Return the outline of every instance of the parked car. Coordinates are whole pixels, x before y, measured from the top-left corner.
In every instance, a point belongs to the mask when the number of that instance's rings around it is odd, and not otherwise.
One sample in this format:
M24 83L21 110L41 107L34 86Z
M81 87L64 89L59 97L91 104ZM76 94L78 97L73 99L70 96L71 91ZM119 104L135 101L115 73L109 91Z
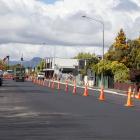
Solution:
M41 72L39 74L38 72L37 79L40 80L44 80L45 78L45 73Z

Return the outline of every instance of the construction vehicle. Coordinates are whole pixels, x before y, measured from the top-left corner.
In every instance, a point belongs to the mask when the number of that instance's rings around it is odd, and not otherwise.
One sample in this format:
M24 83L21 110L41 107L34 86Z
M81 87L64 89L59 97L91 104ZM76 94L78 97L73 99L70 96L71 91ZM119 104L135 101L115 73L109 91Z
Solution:
M24 82L25 80L25 68L21 66L17 67L14 69L14 75L13 80L17 81L15 82L21 82L19 81Z

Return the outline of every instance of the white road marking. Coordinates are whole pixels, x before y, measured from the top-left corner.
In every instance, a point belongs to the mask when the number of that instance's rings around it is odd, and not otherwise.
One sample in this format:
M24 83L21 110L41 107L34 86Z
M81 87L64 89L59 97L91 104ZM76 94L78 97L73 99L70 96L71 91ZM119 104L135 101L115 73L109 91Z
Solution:
M104 91L109 93L112 94L123 96L128 96L125 94L121 93L109 90L104 90ZM100 89L95 89L97 88L93 89L95 88L89 88L91 87L87 88L94 91L100 91ZM82 86L78 86L77 87L85 89L84 88L86 87ZM59 83L65 85L65 83L61 82ZM69 84L67 85L74 86L73 84ZM58 81L53 81L56 83L58 83ZM48 81L47 79L46 81Z

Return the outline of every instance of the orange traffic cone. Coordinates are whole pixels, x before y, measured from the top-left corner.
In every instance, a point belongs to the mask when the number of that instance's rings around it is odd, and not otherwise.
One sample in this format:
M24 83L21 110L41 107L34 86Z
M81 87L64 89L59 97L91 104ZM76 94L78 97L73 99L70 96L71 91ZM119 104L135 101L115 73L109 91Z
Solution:
M73 91L73 95L76 95L76 81L74 79L74 84Z
M83 96L89 96L88 91L88 87L86 83L84 92Z
M39 80L39 85L41 85L41 80Z
M47 82L48 81L44 80L44 86L47 86Z
M36 85L37 81L35 78L35 83Z
M35 79L34 78L32 82L35 83Z
M68 81L66 79L66 82L65 91L68 92Z
M53 79L51 86L52 89L54 89L54 81Z
M42 80L40 80L40 84L42 87Z
M99 99L100 101L104 101L105 100L104 89L103 85L102 84L101 89Z
M35 79L34 77L33 82L35 85Z
M45 86L45 81L43 79L43 86Z
M59 79L57 88L59 91L60 87L60 81Z
M40 80L38 80L38 85L40 85Z
M41 86L43 86L43 80L41 80Z
M124 105L128 107L133 107L134 106L131 99L131 88L130 86L128 92L127 103Z
M49 80L48 85L49 89L51 86L51 81Z
M136 91L134 87L131 97L135 98L135 95Z
M135 97L136 99L140 99L140 88L139 91L137 95Z

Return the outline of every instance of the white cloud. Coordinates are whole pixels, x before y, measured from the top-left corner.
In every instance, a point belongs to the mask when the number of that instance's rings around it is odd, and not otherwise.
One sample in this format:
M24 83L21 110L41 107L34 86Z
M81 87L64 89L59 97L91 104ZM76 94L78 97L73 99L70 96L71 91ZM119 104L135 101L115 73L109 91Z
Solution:
M0 43L3 45L0 45L0 57L4 57L7 53L14 59L18 59L19 53L23 52L26 58L31 58L34 56L39 56L44 57L48 55L53 54L53 46L57 46L57 51L59 56L64 57L70 57L78 52L75 48L79 50L83 47L85 51L90 51L94 52L94 48L97 54L102 53L102 26L98 23L94 21L90 21L81 17L82 15L86 15L92 18L103 20L105 24L105 46L109 47L114 40L115 37L120 28L124 28L126 33L129 38L133 38L138 36L139 32L140 14L139 16L140 0L129 0L128 2L125 0L125 4L127 8L123 11L117 9L121 9L124 5L121 0L110 0L106 1L102 0L69 0L57 1L52 4L46 4L40 1L36 0L0 0L0 30L1 34L0 39ZM48 44L49 48L42 47L43 42L44 43ZM135 5L138 10L132 10ZM14 47L18 50L13 52ZM133 2L133 7L129 5ZM45 53L49 50L49 54ZM29 45L33 43L35 45ZM129 11L129 6L131 9Z
M40 57L44 58L47 57L54 57L71 58L75 56L76 56L77 53L84 52L97 53L95 54L100 55L102 51L102 48L100 47L84 46L85 47L77 46L62 46L56 45L54 46L46 44L35 45L33 44L24 44L14 43L11 43L7 44L1 44L0 46L1 50L0 53L0 57L2 60L5 56L9 55L10 56L10 60L20 60L20 59L23 53L24 60L28 60L32 58L37 56Z

